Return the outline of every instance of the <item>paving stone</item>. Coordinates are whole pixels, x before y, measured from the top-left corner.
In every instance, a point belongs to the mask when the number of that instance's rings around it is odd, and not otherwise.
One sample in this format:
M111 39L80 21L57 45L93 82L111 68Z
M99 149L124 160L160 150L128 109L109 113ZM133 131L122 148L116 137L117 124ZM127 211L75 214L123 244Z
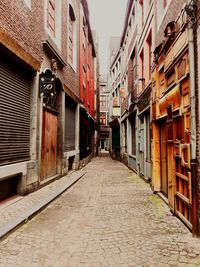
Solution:
M181 266L198 266L200 259L198 252L200 252L200 239L194 239L188 229L175 217L170 213L169 209L157 195L152 194L149 185L121 163L110 159L101 157L95 159L84 168L86 175L38 215L10 235L0 243L0 267L11 266L74 267L78 266L85 267L103 267L160 266L164 267ZM36 199L26 204L26 209L30 208L32 203L37 203ZM20 204L15 215L19 210L23 211L24 206ZM10 217L14 214L14 210L11 206ZM51 192L57 188L51 185ZM10 215L4 213L4 219ZM38 196L42 198L40 191Z

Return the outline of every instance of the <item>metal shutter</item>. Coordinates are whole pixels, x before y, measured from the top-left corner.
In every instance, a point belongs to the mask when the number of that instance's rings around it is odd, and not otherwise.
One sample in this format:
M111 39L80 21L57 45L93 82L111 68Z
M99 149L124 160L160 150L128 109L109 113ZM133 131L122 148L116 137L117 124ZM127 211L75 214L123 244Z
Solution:
M65 143L64 147L65 151L68 151L75 150L75 122L76 106L77 106L73 101L66 97L65 115Z
M18 162L30 159L30 80L29 76L20 69L18 65L12 64L7 64L0 62L0 165L4 165L10 163Z

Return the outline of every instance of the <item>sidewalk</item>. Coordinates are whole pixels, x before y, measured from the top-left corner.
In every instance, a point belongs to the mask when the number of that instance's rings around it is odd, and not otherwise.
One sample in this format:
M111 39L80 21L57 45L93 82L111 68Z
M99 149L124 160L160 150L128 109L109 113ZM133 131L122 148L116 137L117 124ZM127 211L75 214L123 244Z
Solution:
M73 172L73 173L67 175L32 193L23 197L21 196L15 198L1 205L0 206L0 238L1 238L22 223L27 222L28 218L32 216L61 194L67 189L79 180L82 176L87 173L83 170Z

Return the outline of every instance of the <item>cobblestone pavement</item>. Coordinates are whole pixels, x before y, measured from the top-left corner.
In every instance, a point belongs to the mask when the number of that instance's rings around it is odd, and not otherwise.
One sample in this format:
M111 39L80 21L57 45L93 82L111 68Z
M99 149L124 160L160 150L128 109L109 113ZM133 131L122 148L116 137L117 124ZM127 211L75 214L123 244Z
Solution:
M200 240L193 237L187 229L176 217L172 216L168 208L158 196L152 194L148 184L147 184L122 164L106 157L96 159L86 166L87 174L73 186L38 215L10 235L0 243L0 267L18 266L31 267L47 266L64 267L73 267L80 266L84 267L113 266L189 266L200 266Z
M0 238L25 220L43 207L54 199L74 183L85 173L82 169L81 171L77 171L69 174L61 178L30 194L23 197L16 197L11 200L1 203L0 208Z

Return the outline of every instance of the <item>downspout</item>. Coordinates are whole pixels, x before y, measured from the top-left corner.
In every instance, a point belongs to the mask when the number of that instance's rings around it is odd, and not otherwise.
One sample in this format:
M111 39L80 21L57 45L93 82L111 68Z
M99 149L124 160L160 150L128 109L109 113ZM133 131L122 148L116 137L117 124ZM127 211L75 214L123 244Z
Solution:
M196 144L197 140L196 129L196 109L195 88L195 52L194 31L194 25L196 21L195 16L195 1L192 0L186 7L185 10L188 16L189 21L188 24L188 46L189 58L190 80L190 102L191 108L190 117L191 139L191 168L192 190L192 231L194 235L197 235L198 230L197 229L197 205L196 184L196 167L197 163L196 158Z
M189 59L190 79L190 95L191 115L191 160L196 160L196 111L195 113L196 109L195 88L195 61L194 44L193 25L192 21L191 23L190 21L188 24L188 43Z

